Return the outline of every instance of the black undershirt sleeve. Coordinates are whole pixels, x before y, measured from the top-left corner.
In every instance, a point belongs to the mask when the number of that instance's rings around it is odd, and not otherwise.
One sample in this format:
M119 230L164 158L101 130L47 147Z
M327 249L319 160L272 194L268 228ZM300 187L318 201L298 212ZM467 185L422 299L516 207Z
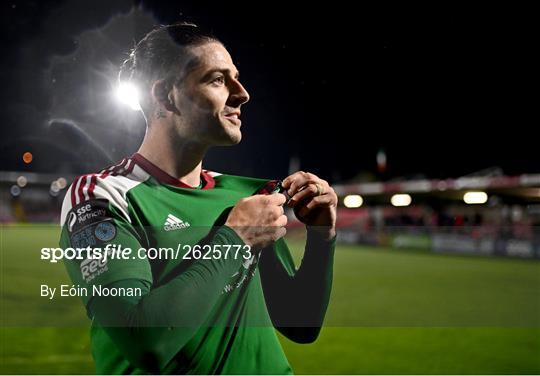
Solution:
M281 239L276 243L274 247L263 250L259 266L266 303L274 326L285 336L294 342L303 343L311 343L317 338L323 323L330 297L333 275L333 259L335 248L336 237L330 240L326 240L318 233L308 231L308 235L303 259L298 270L291 269L292 260L286 260L283 252L289 253L286 243Z

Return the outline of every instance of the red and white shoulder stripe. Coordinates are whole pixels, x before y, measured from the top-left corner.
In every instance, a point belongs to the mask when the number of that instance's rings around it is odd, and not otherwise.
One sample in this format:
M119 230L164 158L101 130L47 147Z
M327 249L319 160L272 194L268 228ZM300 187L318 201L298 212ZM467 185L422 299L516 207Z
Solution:
M135 163L131 158L125 158L119 163L103 170L100 173L88 174L77 177L70 186L63 201L61 219L61 225L63 225L67 215L73 207L89 200L98 199L105 199L122 212L127 220L131 222L128 213L127 208L126 193L131 189L148 179L149 175L139 167Z
M212 177L216 177L222 175L222 174L217 172L211 171L204 169L202 169L204 170L202 171L206 173Z

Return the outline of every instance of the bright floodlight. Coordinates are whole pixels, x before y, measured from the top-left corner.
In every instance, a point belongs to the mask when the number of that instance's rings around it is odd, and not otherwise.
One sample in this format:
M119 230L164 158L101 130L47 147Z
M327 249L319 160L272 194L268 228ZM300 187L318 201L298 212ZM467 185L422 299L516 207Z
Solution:
M475 192L466 192L463 197L464 202L468 204L482 204L486 203L488 199L488 195L485 192L479 191Z
M116 92L116 95L119 101L127 105L132 109L136 111L140 110L138 90L137 90L136 86L131 83L120 83L120 84Z
M363 198L359 195L346 195L344 199L344 205L348 208L357 208L363 205Z
M402 207L407 206L411 204L412 200L411 196L407 194L396 194L391 197L391 204L394 206L398 207Z

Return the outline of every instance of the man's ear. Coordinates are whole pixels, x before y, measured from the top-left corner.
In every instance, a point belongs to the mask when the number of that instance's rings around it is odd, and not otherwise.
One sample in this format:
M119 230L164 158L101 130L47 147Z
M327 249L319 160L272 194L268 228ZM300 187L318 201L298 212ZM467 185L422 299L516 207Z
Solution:
M167 83L164 79L155 81L152 87L152 94L154 101L164 108L168 111L177 113L179 111L175 107L173 99L172 90L172 86Z

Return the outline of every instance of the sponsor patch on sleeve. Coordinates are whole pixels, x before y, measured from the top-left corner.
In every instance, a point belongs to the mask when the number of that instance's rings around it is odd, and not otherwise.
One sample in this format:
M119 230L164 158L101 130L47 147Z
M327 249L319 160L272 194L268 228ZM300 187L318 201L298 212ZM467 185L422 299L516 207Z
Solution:
M71 234L78 232L83 229L99 222L112 219L112 215L109 210L108 205L108 201L104 199L96 199L87 201L73 207L67 215L66 224L68 232Z

